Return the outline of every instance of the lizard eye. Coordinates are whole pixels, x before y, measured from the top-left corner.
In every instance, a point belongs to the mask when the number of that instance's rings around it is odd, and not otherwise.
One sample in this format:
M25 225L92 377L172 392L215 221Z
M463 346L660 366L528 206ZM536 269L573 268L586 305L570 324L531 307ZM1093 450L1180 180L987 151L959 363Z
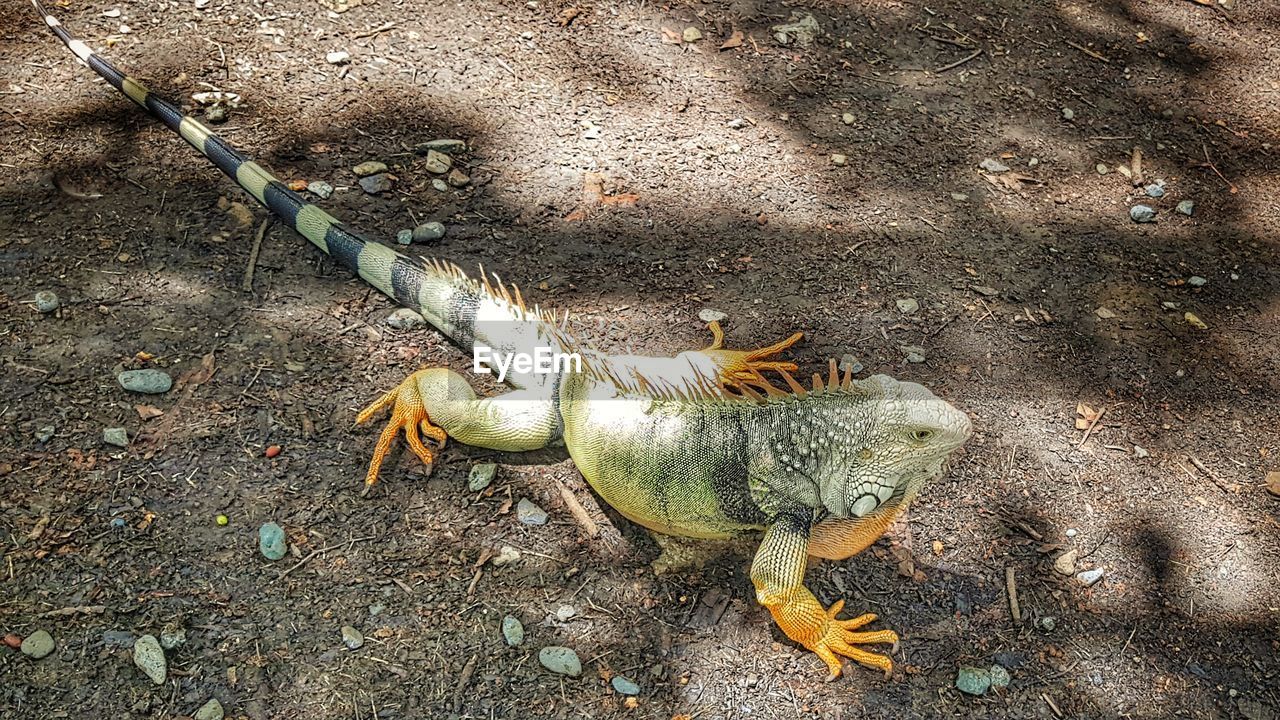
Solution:
M934 431L929 429L919 429L912 431L911 436L913 440L920 442L925 442L933 438L934 434Z

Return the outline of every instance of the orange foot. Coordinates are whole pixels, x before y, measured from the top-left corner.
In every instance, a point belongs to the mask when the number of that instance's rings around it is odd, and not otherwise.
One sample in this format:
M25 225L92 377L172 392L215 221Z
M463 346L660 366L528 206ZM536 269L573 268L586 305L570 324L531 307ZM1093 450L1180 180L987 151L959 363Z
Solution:
M797 332L778 343L754 350L723 350L724 332L718 321L712 321L707 325L713 336L713 341L711 345L700 351L714 359L720 369L720 380L727 385L759 384L761 372L768 370L783 372L794 372L799 368L795 363L782 361L773 361L767 360L789 348L804 337L803 332Z
M418 389L417 379L426 370L421 370L412 374L396 388L386 394L359 413L356 424L364 424L394 402L394 407L391 418L382 433L375 448L365 480L366 486L371 486L377 482L379 470L398 432L402 427L409 447L426 465L433 463L433 453L422 441L419 432L433 440L443 449L447 436L443 429L431 423Z
M849 620L840 620L835 617L843 609L844 601L840 599L825 612L825 621L822 632L809 646L826 664L829 670L829 679L835 679L841 674L842 664L839 656L847 657L865 666L883 671L886 676L892 672L893 661L886 655L866 651L854 646L875 643L897 644L898 637L895 632L888 630L865 632L851 632L874 621L877 616L871 612Z

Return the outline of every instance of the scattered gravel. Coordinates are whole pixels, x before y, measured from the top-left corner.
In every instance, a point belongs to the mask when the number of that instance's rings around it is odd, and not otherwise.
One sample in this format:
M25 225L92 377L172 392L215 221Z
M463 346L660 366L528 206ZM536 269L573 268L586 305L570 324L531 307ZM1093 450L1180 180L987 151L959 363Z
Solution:
M490 564L496 567L504 566L518 561L521 557L519 551L509 545L503 545L495 556L490 559Z
M443 237L446 233L446 227L442 223L435 221L431 221L419 225L412 230L412 238L414 242L423 243L435 241Z
M447 173L452 169L452 158L446 154L433 149L427 151L424 169L433 174L440 175Z
M1183 200L1178 203L1176 207L1176 211L1187 216L1193 216L1195 207L1194 201L1190 200Z
M1208 283L1207 279L1203 277L1199 276L1191 276L1187 281L1187 285L1194 287L1202 287Z
M124 448L130 445L126 428L120 427L104 428L102 437L104 443L118 447Z
M1130 216L1133 221L1139 223L1145 223L1154 222L1156 215L1156 211L1152 208L1146 205L1139 204L1133 206L1130 211Z
M351 56L349 52L345 51L334 51L326 54L325 59L329 64L338 65L347 64L350 60Z
M327 199L332 196L335 187L324 181L316 180L308 183L306 187L307 191L323 199Z
M1011 677L1008 671L1003 667L997 664L992 666L989 671L991 682L991 687L1000 689L1008 687L1011 681Z
M359 177L364 177L380 173L387 173L388 167L385 163L378 161L366 161L357 165L352 169L355 175Z
M167 664L164 652L159 642L153 635L147 634L137 639L134 645L133 661L157 686L165 682L167 675Z
M449 173L446 179L448 185L457 188L461 188L465 187L471 183L471 178L460 170L454 167Z
M287 548L285 532L279 525L273 522L267 522L259 527L259 549L263 556L272 561L280 560L285 556Z
M39 312L47 314L56 311L60 306L60 300L55 292L47 290L36 292L33 299L36 308Z
M425 318L417 312L408 308L400 308L388 314L384 321L388 326L402 330L412 330L425 324Z
M961 666L958 671L954 686L964 693L975 696L982 696L989 690L992 684L992 680L989 669Z
M582 670L580 660L576 652L569 648L560 646L550 646L542 648L539 652L539 662L547 669L555 673L576 677L580 675Z
M409 246L413 240L413 234L411 229L402 229L397 232L396 240L397 244Z
M518 619L513 616L508 615L503 618L501 630L507 645L512 647L519 646L524 641L525 633L523 625Z
M102 633L102 642L105 647L132 648L136 641L136 637L133 633L128 631L109 630Z
M701 321L706 323L717 322L723 322L728 319L728 315L720 310L708 307L700 309L698 313L698 317Z
M55 648L54 640L48 632L44 630L37 630L25 638L20 645L20 649L22 653L36 660L42 659L52 653Z
M865 369L863 364L853 354L843 354L838 365L839 372L849 372L854 375L861 373Z
M927 351L921 346L900 346L900 349L909 363L917 364L925 362L927 358Z
M363 634L357 629L350 625L346 625L341 628L341 635L343 644L350 650L356 650L363 646L365 640Z
M451 155L463 152L467 149L466 142L460 139L436 139L415 145L414 152L421 155L425 155L433 151Z
M1000 294L999 290L989 286L977 285L972 285L970 289L986 297L995 297Z
M200 707L193 715L193 720L222 720L224 717L224 710L220 702L215 697Z
M544 525L548 520L548 513L527 498L522 498L517 505L517 517L520 522L526 525Z
M913 298L896 299L896 305L899 311L906 315L912 315L919 311L919 302Z
M1081 572L1076 575L1076 580L1086 587L1091 587L1103 578L1105 571L1101 568L1094 569Z
M468 489L472 492L478 492L483 490L489 486L493 480L496 474L497 466L495 463L481 463L472 467L469 472Z
M152 368L133 370L126 370L117 375L117 382L126 390L146 394L163 394L172 388L173 380L168 374L160 370Z
M1147 196L1154 198L1162 198L1165 194L1165 188L1159 183L1154 183L1146 186L1144 190Z
M359 183L361 187L366 193L375 195L392 190L392 182L390 178L387 174L380 173L359 178Z
M56 433L56 426L52 425L45 425L38 428L34 434L37 441L43 444L48 442Z
M186 643L187 639L185 629L174 626L166 626L162 631L159 637L159 641L162 648L167 651L177 649Z
M848 158L846 154L835 153L830 156L830 160L832 164L842 167L848 165Z
M611 680L610 684L617 693L624 695L638 695L640 691L639 685L627 678L620 675L615 675Z
M979 167L989 172L996 173L1000 173L1009 171L1010 167L992 158L985 158L979 163Z
M771 26L770 30L776 42L780 45L797 45L803 47L811 45L821 32L820 24L812 15L793 11L788 19L788 23Z

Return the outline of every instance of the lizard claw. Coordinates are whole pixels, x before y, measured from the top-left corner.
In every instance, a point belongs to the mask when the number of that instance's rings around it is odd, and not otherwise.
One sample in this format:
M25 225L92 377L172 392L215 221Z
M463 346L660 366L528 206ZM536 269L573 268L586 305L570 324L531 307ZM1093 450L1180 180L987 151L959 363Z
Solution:
M785 339L771 345L752 350L727 350L723 348L724 332L717 320L707 324L713 337L712 344L700 352L713 358L719 368L719 380L726 385L738 385L758 383L760 374L767 370L782 372L795 372L799 367L794 363L769 359L789 348L804 337L803 332L797 332Z
M843 620L835 618L845 605L842 599L825 611L826 621L820 636L809 646L827 665L829 672L828 681L839 677L842 671L842 664L840 656L847 657L865 666L881 670L887 675L892 671L893 663L887 655L869 652L855 646L876 643L898 643L898 637L895 632L888 630L865 632L852 632L876 620L876 614L867 613L855 618Z
M409 447L425 465L432 465L434 454L423 442L420 433L435 441L442 448L448 436L443 429L431 423L418 388L418 376L427 371L421 370L411 375L396 388L386 394L360 412L356 419L356 424L363 424L394 403L392 414L377 443L365 480L366 487L371 486L377 482L379 470L398 432L402 429Z

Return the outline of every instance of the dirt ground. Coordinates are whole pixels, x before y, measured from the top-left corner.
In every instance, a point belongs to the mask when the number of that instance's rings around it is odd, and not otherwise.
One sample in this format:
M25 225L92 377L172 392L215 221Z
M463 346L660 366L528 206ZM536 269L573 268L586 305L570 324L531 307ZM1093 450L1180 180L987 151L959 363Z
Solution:
M430 472L401 452L369 497L359 493L377 429L352 427L356 411L418 367L470 362L432 331L388 328L391 304L278 224L264 236L250 292L241 290L256 231L220 208L248 198L166 130L77 64L21 1L0 7L0 258L0 633L51 632L56 650L40 661L0 645L0 717L184 717L215 696L231 717L270 718L934 718L1276 718L1280 706L1280 500L1266 492L1266 473L1280 470L1280 138L1280 7L1254 0L1227 9L1178 0L1099 2L573 2L368 0L338 14L315 0L203 2L56 3L63 22L151 87L192 107L191 94L216 88L244 97L218 131L286 180L325 180L340 189L323 206L378 239L431 219L447 224L446 238L411 250L497 271L541 304L575 312L603 346L670 353L707 344L699 308L725 310L732 344L753 347L803 329L794 357L809 371L850 352L872 371L924 383L971 415L978 431L945 478L928 486L906 524L865 554L809 571L819 599L874 613L902 636L891 679L857 667L828 684L819 660L787 640L753 599L746 553L730 554L697 574L654 577L654 541L600 506L565 456L505 457L490 491L465 489L477 451L450 447ZM437 138L465 138L468 188L437 191L414 145ZM132 637L182 628L164 685L152 685L132 663ZM998 663L1012 674L1011 686L972 698L954 688L958 668ZM148 365L180 379L161 397L126 393L115 372ZM584 661L582 678L552 676L536 659L543 645L569 645ZM376 197L361 191L350 168L369 159L391 164L395 189ZM257 553L258 526L272 519L287 530L293 555L273 564ZM1105 576L1090 588L1053 567L1068 549ZM588 539L560 496L558 480L604 528ZM511 508L523 496L549 510L548 526L521 526ZM812 45L770 29L808 14L820 27ZM1164 180L1164 197L1151 199L1125 176L1137 146L1146 184ZM498 627L507 613L525 623L525 644L507 648ZM608 686L614 673L641 686L634 708ZM30 302L38 290L55 290L63 308L44 316ZM505 544L522 553L508 566L476 563ZM1128 209L1141 201L1157 210L1156 223L1133 223ZM103 444L103 428L127 428L128 449ZM1011 618L1005 573L1013 572L1022 621ZM361 628L365 646L348 651L338 628ZM602 176L607 202L591 191L592 173Z

